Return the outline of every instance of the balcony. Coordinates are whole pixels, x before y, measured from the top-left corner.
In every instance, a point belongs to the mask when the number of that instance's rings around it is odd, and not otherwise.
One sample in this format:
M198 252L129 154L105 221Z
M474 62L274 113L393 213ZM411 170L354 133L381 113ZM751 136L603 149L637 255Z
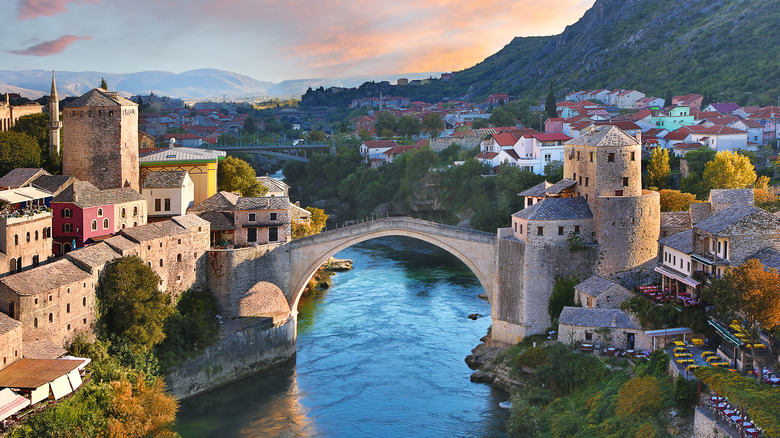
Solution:
M52 209L45 206L33 206L28 208L19 209L3 208L0 212L0 223L6 225L10 225L38 219L52 215Z

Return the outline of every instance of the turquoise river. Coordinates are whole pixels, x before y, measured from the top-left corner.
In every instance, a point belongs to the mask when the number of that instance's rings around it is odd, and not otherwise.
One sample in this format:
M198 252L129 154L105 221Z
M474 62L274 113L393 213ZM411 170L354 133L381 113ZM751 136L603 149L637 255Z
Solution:
M331 289L303 299L299 308L297 356L288 363L272 370L182 401L176 428L185 437L503 437L507 412L497 406L509 397L505 392L468 380L471 371L463 361L490 326L490 305L476 296L484 291L469 269L452 255L420 241L401 237L375 239L344 250L335 257L353 259L354 270L333 275ZM473 312L486 316L473 321L466 317Z

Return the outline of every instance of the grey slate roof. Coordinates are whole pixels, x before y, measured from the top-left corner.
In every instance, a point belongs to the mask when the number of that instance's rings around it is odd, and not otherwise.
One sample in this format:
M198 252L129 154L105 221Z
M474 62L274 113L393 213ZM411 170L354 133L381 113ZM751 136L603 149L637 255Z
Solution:
M671 248L679 251L685 254L692 254L693 250L693 230L687 230L680 233L670 236L659 241L662 244Z
M12 318L4 313L0 312L0 335L3 335L13 330L21 327L22 323Z
M563 310L559 318L559 324L587 327L598 327L621 328L641 330L640 326L632 321L626 313L618 309L584 308L566 306Z
M676 212L661 212L660 223L662 228L667 228L671 227L678 228L692 228L693 225L691 220L691 216L689 211L680 211Z
M179 188L183 186L188 171L181 170L179 171L151 171L147 173L143 183L142 188Z
M62 175L41 175L32 181L32 185L48 191L56 196L75 181L77 180L73 177Z
M623 287L613 281L598 275L594 275L575 286L575 289L586 294L593 296L597 296L613 287L617 286L622 288Z
M761 208L740 204L735 204L713 215L696 225L695 228L714 234L720 233L730 226L750 216L763 214L772 215Z
M713 215L712 211L711 204L707 203L691 203L689 210L691 218L691 221L694 226Z
M216 194L208 198L202 202L188 209L188 212L213 211L232 211L237 203L240 196L234 193L223 191L221 191Z
M189 231L182 226L170 221L163 221L132 228L128 228L121 230L121 234L129 239L139 243L143 242L180 234L184 234Z
M761 262L765 269L776 269L780 272L780 251L773 248L768 248L758 252L758 253L753 256L748 258L753 258L757 259Z
M100 107L134 106L138 104L121 96L116 92L111 92L100 88L96 88L89 91L83 95L67 104L66 108Z
M139 158L139 165L159 163L185 161L192 161L213 162L222 159L226 156L226 152L222 151L196 148L182 147L176 147L174 148L165 148L145 154Z
M118 252L123 252L127 251L132 250L138 246L139 244L121 235L116 235L102 241Z
M545 194L559 194L576 184L575 180L566 179L562 179L562 180L552 185L545 190Z
M41 168L15 168L0 178L0 187L6 187L17 188L25 186L31 183L36 178L42 175L51 175Z
M565 143L568 145L575 145L603 147L624 146L638 145L640 144L635 137L629 135L615 125L605 125L593 131L589 131Z
M185 215L175 216L171 218L172 221L185 228L189 229L193 229L199 227L204 227L209 225L208 221L206 221L196 215L192 214L187 214Z
M518 194L518 196L542 197L545 197L545 190L553 184L546 181L544 181Z
M208 222L209 222L211 231L222 231L237 230L238 228L233 225L234 221L234 217L232 212L214 211L205 211L198 214L200 218Z
M267 176L261 176L255 178L271 191L281 191L286 193L290 186L278 179Z
M72 203L82 208L86 208L100 206L105 206L134 201L142 201L145 199L140 194L131 188L124 188L100 190L89 182L83 181L76 181L52 199L52 202L63 202Z
M754 194L753 189L712 189L710 192L710 202L714 204L737 204L754 205Z
M593 217L588 205L583 197L573 197L571 198L546 198L514 214L513 216L521 219L532 220L565 220L588 219Z
M67 351L59 345L47 340L40 340L38 341L24 342L24 348L23 357L26 359L57 359L67 354Z
M260 210L271 209L282 210L290 208L290 202L288 197L241 197L236 204L234 210Z
M51 263L44 264L36 268L25 271L0 279L0 281L20 296L30 296L44 293L58 287L86 280L91 278L91 274L81 269L69 260L62 259Z
M104 242L101 243L76 250L66 254L66 257L75 263L94 269L100 267L114 259L122 256Z

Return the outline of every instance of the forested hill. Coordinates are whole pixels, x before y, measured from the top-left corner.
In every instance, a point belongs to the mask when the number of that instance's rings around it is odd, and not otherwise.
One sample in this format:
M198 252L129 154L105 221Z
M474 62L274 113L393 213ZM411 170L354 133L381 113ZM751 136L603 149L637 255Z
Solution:
M387 87L383 93L431 101L444 97L480 99L493 92L507 92L513 95L544 96L551 82L560 94L581 89L604 88L633 88L662 98L668 90L673 93L710 93L719 99L747 103L747 92L752 92L750 103L764 105L775 103L780 93L780 44L780 29L777 25L780 9L779 0L597 0L580 20L557 36L516 38L500 51L471 68L458 72L452 80L423 86ZM347 91L361 98L357 89Z

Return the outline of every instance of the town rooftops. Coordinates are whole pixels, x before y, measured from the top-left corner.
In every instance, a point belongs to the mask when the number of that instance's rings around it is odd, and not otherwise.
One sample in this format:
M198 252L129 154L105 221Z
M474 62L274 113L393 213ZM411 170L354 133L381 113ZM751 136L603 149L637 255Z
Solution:
M184 214L186 215L174 216L170 220L181 226L188 229L194 230L198 228L204 227L209 225L208 221L206 221L196 215L192 214Z
M281 196L283 197L240 197L233 210L253 210L272 209L281 210L290 208L290 202L288 197Z
M0 312L0 335L3 335L17 328L21 327L22 323L19 321L10 317L4 313Z
M614 287L625 289L617 283L613 281L598 275L593 275L584 281L576 285L575 289L583 293L596 297Z
M9 172L0 179L0 188L16 188L25 186L30 184L38 177L42 175L51 175L41 168L15 168Z
M545 190L549 187L553 185L546 180L518 194L518 196L539 197L545 197L546 193Z
M709 201L713 204L729 204L727 205L735 204L754 205L754 193L753 189L712 189L710 192L710 196Z
M393 140L374 140L372 141L366 141L362 142L369 148L372 149L391 148L399 145Z
M582 197L573 197L569 198L546 198L512 215L520 219L541 221L548 220L565 220L588 219L592 218L592 214L584 198Z
M153 165L164 164L172 162L213 162L224 159L226 155L226 151L184 147L175 147L173 148L164 148L144 155L139 158L139 162L141 166L148 165Z
M603 127L596 127L596 130L587 132L567 142L566 145L578 145L585 146L608 147L623 146L640 145L639 141L634 137L626 133L618 127L613 125L607 125Z
M233 225L234 221L234 217L232 212L220 211L204 211L198 213L198 216L209 223L211 231L222 231L237 230L238 228Z
M618 309L587 308L573 307L566 306L561 313L559 319L559 324L570 325L585 327L595 327L624 328L628 329L641 330L640 326L632 321L626 313Z
M225 191L221 191L213 195L202 202L188 209L189 212L210 211L229 211L233 210L240 197L238 194Z
M563 179L554 184L545 181L530 188L518 194L518 196L541 197L546 197L552 195L558 195L569 188L576 184L576 181L567 179Z
M12 204L49 198L53 197L50 192L33 187L22 187L18 188L10 189L0 191L0 201Z
M55 359L33 359L23 358L16 361L0 371L0 387L27 389L35 389L59 378L67 374L76 369L85 362L81 360Z
M765 269L776 269L780 272L780 252L773 248L768 248L759 252L751 258L754 258L761 262Z
M259 176L261 177L256 177L257 181L263 184L270 192L279 191L286 193L290 186L285 183L281 180L267 176Z
M40 188L49 192L54 196L58 195L60 193L66 188L73 183L76 179L72 177L64 175L40 175L32 182L32 186Z
M143 183L142 188L179 188L183 186L185 179L188 175L187 171L182 170L178 171L151 171L147 173Z
M690 215L692 224L695 225L712 216L713 212L710 204L706 203L692 203L689 208Z
M662 245L667 246L671 248L681 252L685 254L691 254L693 251L693 234L692 230L687 230L665 238L659 241Z
M726 102L722 103L712 103L711 106L717 111L721 113L732 113L737 110L741 108L738 103L732 102Z
M31 296L43 293L62 286L71 284L91 278L90 274L80 268L70 261L63 259L50 263L0 279L0 283L2 283L20 296Z
M74 263L90 270L93 270L102 266L114 259L119 257L121 255L104 242L101 243L76 250L66 254L66 257Z
M137 103L120 96L117 92L112 92L99 88L95 88L67 104L65 108L99 107L135 106L138 106Z
M135 242L121 235L116 235L102 241L116 251L124 255L138 247L138 243Z
M52 203L72 203L79 207L84 208L113 205L128 202L146 200L139 193L131 188L127 188L109 189L101 190L90 183L85 181L74 181L71 185L67 187L59 194L52 199Z
M661 216L660 218L661 224L661 228L667 228L671 227L678 228L685 228L689 229L692 228L692 224L691 217L689 211L677 211L675 212L661 212Z
M694 228L716 235L725 231L731 226L751 216L766 216L772 223L777 224L775 228L780 227L780 218L771 214L760 208L742 204L735 204L713 215L699 223Z
M175 235L184 234L188 231L183 227L170 221L164 221L131 228L127 228L120 231L122 235L136 242L143 242L162 238Z

